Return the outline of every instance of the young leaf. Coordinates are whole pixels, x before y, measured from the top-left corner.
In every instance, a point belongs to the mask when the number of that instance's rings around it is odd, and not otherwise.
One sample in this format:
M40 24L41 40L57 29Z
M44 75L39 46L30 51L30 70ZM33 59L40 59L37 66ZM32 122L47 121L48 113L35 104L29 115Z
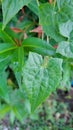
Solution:
M29 56L29 57L26 63L26 64L23 69L23 88L26 93L31 105L31 112L32 112L47 98L51 93L51 92L55 91L56 88L59 87L59 83L60 83L62 76L61 78L62 74L62 60L57 58L50 58L45 60L45 61L43 60L41 55L35 53L31 53L30 51Z

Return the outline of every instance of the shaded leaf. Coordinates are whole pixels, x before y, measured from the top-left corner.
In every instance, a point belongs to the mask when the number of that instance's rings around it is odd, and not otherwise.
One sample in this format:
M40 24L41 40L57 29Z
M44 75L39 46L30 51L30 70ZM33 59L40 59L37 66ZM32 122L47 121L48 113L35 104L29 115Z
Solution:
M23 121L23 120L27 115L29 113L28 106L30 107L28 102L26 98L26 96L24 92L18 89L19 90L12 91L10 95L10 100L12 101L10 105L11 105L12 109L12 111L17 118L18 120ZM26 103L27 103L27 104L26 105Z
M69 60L63 62L63 75L61 83L61 86L64 88L65 87L69 89L71 85L70 80L71 76L70 78L71 74L71 67L68 61Z
M7 77L5 72L2 72L0 75L0 98L7 102L8 104L9 102L9 97L8 93L9 91L7 85Z
M69 36L69 40L72 44L73 42L73 30L72 30Z
M28 4L29 5L27 5L29 9L33 11L36 15L39 15L39 11L38 7L37 2L36 0L31 0L30 4L29 2Z

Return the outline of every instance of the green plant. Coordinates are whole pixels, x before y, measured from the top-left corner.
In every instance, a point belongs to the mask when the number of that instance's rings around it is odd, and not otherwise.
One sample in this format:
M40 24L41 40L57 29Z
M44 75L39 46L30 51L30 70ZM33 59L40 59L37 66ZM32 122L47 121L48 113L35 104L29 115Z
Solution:
M24 0L20 1L16 0L1 0L2 9L3 15L3 22L0 23L0 112L1 118L8 112L10 112L10 118L13 123L13 121L15 116L21 121L28 115L29 115L34 112L37 107L54 91L59 87L70 86L70 79L72 78L71 74L73 67L73 44L73 0L53 0L50 2L43 0L45 1L35 0ZM6 71L10 69L13 73L16 80L12 80L8 78L8 76L10 72ZM23 15L22 21L18 17L16 14L20 11L21 13L20 9L22 9ZM37 37L37 34L33 33L29 33L31 32L38 32L38 36L42 37L42 39ZM31 10L33 12L31 16L30 14ZM39 29L37 31L36 27L37 25ZM39 23L42 27L42 30L39 25ZM32 28L36 28L34 29L32 31ZM26 14L24 11L25 8Z

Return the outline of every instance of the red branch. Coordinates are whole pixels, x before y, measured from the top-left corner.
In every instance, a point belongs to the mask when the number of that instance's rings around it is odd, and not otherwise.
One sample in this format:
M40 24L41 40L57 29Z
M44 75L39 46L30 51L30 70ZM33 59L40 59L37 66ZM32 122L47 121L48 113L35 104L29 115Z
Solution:
M52 1L52 0L48 0L48 1L51 5Z

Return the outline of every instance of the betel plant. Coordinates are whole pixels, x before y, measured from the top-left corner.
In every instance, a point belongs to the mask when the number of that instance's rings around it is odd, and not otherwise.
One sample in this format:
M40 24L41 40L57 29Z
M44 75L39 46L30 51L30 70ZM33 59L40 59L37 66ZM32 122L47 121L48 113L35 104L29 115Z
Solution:
M1 119L7 112L10 112L10 117L13 122L14 117L16 117L21 121L28 115L29 115L34 112L39 105L54 91L59 87L63 87L70 86L70 79L72 78L73 48L73 0L20 0L22 1L16 0L1 0L0 5L2 9L3 20L0 24L0 115ZM12 83L10 79L8 83L8 73L7 69L10 68L13 73L15 77L15 82L17 83ZM15 17L18 13L21 9L23 13L23 17L20 18L20 22L19 23L18 17ZM38 37L32 33L30 32L38 32ZM27 15L29 15L27 18L26 15L25 10L27 10ZM30 12L33 14L30 19ZM37 38L41 36L43 38ZM13 23L14 20L14 25ZM35 27L38 26L37 28ZM8 86L13 86L11 87Z

